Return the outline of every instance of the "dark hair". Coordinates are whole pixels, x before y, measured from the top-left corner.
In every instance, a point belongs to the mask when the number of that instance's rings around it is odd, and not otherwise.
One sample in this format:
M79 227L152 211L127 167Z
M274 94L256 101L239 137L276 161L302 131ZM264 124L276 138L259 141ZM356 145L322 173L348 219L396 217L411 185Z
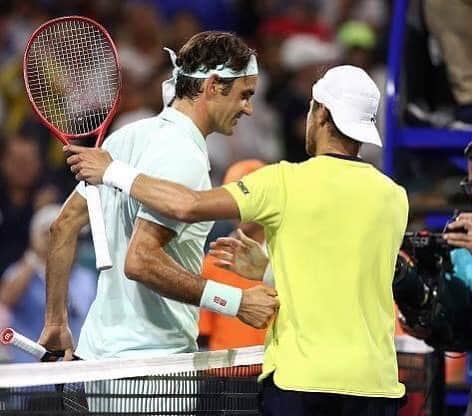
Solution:
M218 66L224 64L235 71L241 71L246 67L251 57L255 52L239 37L231 33L216 31L206 31L194 35L180 50L177 57L177 64L185 73L191 73L202 67L208 70L214 69ZM201 93L201 89L204 79L191 78L181 74L177 76L176 89L176 98L183 98L185 97L193 99ZM220 78L218 82L224 85L223 94L228 94L236 78Z

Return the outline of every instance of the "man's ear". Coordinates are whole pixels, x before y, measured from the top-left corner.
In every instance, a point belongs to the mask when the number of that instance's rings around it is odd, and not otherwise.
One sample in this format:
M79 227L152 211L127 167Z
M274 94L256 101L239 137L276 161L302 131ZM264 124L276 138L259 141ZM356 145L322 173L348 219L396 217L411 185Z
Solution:
M328 123L329 119L329 111L325 105L321 104L319 109L317 113L319 113L317 115L319 118L319 124L322 125Z
M222 87L222 85L218 82L219 78L217 75L213 75L209 78L205 80L202 86L203 90L203 92L207 98L213 98L218 95Z

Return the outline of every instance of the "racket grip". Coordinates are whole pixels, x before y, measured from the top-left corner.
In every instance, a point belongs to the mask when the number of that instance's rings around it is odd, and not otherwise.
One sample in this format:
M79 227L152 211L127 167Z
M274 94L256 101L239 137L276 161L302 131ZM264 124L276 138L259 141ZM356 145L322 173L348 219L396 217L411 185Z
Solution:
M88 210L93 242L96 256L96 268L101 271L112 268L112 262L108 247L108 244L106 236L105 226L98 187L93 185L85 185Z
M0 340L2 344L7 345L11 345L16 347L34 356L39 359L41 359L47 355L48 351L44 347L37 343L16 332L11 328L6 328L1 332L0 336Z

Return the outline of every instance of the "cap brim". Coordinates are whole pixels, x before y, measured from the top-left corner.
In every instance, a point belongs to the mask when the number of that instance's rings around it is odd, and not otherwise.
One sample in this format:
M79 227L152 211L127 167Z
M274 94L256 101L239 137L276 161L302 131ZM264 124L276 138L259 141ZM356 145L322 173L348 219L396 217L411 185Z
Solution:
M370 143L378 146L383 148L383 145L378 131L374 123L375 122L353 122L349 120L343 120L336 116L334 111L331 111L332 118L336 126L342 133L351 138L362 143Z

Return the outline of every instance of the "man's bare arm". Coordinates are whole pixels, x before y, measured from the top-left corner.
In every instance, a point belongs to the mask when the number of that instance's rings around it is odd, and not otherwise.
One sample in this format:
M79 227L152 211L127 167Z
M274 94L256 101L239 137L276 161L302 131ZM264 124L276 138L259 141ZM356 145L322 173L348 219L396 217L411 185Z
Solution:
M139 174L134 181L131 190L131 195L145 205L167 217L176 219L183 222L191 223L208 220L233 219L240 219L239 210L235 200L227 190L223 188L217 188L207 191L195 191L176 183L151 177L143 174Z
M125 273L128 278L139 282L154 291L165 297L178 301L199 306L204 291L208 281L188 271L176 262L164 251L164 247L174 236L173 232L159 225L138 218L135 224L132 238L130 242L125 264ZM278 302L275 290L262 286L257 286L243 291L241 301L237 315L240 320L253 327L260 328L267 326L278 307Z
M126 171L133 169L123 163L114 161L119 164L114 171L127 183L125 191L129 193L136 199L148 207L170 218L189 223L217 219L239 219L240 214L236 202L229 192L222 188L218 188L208 191L194 191L182 185L141 174L136 177L132 176L128 182ZM113 160L106 150L97 148L87 148L73 145L64 147L65 151L75 153L66 160L71 166L71 170L75 173L78 180L85 180L92 184L98 184L103 182L103 175Z
M39 340L41 344L52 350L66 350L65 359L71 359L73 344L68 325L67 300L69 277L75 255L79 232L84 225L88 223L88 214L86 201L78 192L73 192L64 205L58 217L51 226L49 237L49 244L46 268L46 308L45 325Z
M154 291L168 298L189 304L198 305L206 282L189 272L171 258L164 250L165 245L175 236L174 232L160 225L138 218L135 223L132 237L129 244L125 264L125 274L129 279L138 281Z
M75 191L66 201L59 215L52 225L50 230L49 239L49 244L46 268L46 323L63 323L67 321L67 297L69 276L74 260L78 238L81 228L88 223L88 214L86 200Z

